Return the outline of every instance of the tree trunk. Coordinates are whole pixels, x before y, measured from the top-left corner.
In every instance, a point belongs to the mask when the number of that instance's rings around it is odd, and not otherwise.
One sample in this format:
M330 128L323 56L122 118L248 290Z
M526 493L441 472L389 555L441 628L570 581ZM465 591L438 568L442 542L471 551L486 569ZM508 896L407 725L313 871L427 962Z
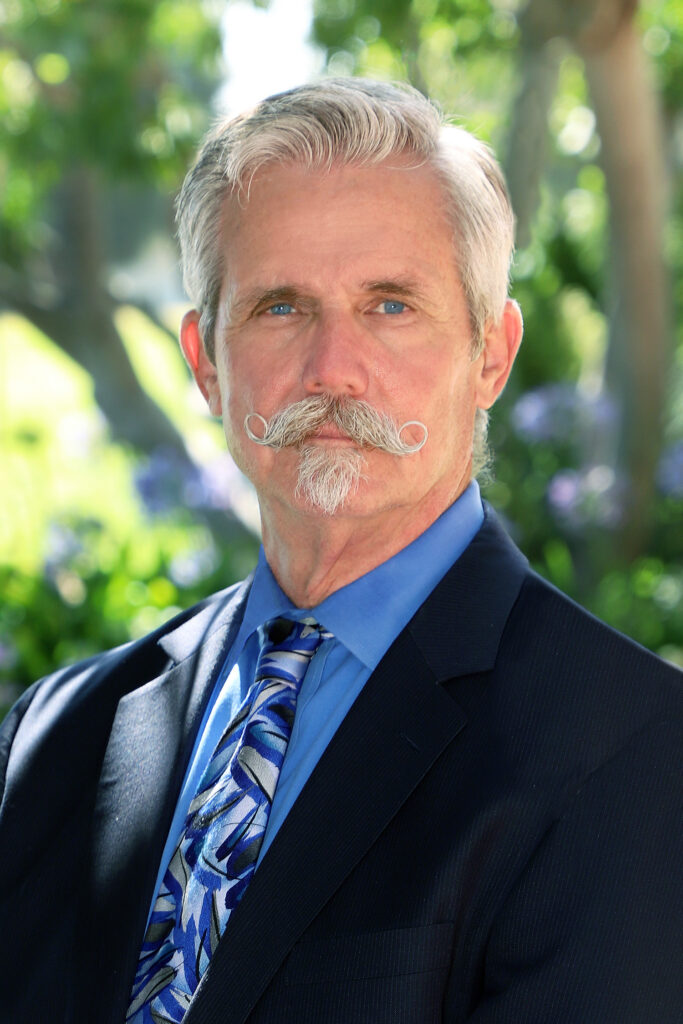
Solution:
M617 438L607 439L598 457L616 464L628 483L629 495L620 537L616 538L612 556L630 560L646 548L652 516L656 465L662 441L662 415L666 394L666 369L670 343L668 278L662 254L665 199L667 187L663 133L655 93L634 20L638 0L529 0L520 17L525 53L536 54L526 75L528 100L523 87L514 121L522 132L526 105L538 126L530 132L529 146L537 145L540 130L541 102L537 97L541 75L538 53L556 37L566 38L583 58L602 145L601 155L610 207L610 324L605 386L619 407ZM525 143L514 143L509 157L513 186L518 198L521 245L526 239L525 230L533 213L537 153L525 158L520 151Z
M505 169L512 204L516 217L516 244L518 248L525 248L530 243L532 223L539 201L540 183L544 168L548 134L548 117L556 87L560 55L560 49L556 43L528 38L522 36L521 67L522 83L514 106Z
M667 274L662 251L667 185L662 127L652 82L632 16L623 20L607 44L597 49L581 47L602 145L601 158L605 172L610 209L612 311L605 385L620 405L620 434L617 445L617 464L626 470L631 490L630 502L620 541L621 552L631 558L645 549L651 521L656 466L662 440L662 416L666 398L666 371L670 346L669 298Z
M59 251L53 261L53 270L61 300L55 309L22 310L57 344L86 369L93 379L96 401L107 419L114 437L146 452L161 447L171 447L186 456L185 445L176 428L139 383L113 318L115 307L105 286L106 262L101 230L101 205L97 182L91 169L79 165L66 177L58 197L58 219L61 230Z

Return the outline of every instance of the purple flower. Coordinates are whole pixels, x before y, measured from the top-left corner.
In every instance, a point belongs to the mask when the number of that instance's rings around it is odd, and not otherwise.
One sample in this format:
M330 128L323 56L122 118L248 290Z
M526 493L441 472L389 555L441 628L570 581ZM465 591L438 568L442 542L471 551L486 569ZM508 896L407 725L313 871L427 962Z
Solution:
M208 507L231 510L234 508L234 495L244 484L245 479L228 453L223 453L202 468L202 485L205 497L204 502Z
M149 515L159 515L183 506L197 507L201 505L201 473L191 462L173 449L161 447L152 452L150 456L136 467L134 474L134 482L139 495Z
M580 500L581 494L581 481L580 474L574 470L563 470L555 474L549 483L547 496L552 508L560 515L571 515Z
M663 453L659 462L657 473L657 483L661 492L665 495L676 498L683 498L683 440L670 445Z
M582 470L560 470L550 481L547 494L549 505L556 516L568 529L581 529L592 524L611 529L618 525L623 516L626 491L625 484L609 466L596 465Z
M558 442L577 441L596 432L602 432L614 425L616 414L614 403L608 396L602 395L592 398L573 385L565 384L551 384L527 392L519 398L512 409L511 424L518 435L531 442Z
M208 507L233 511L241 521L256 533L260 531L260 520L258 502L253 486L237 467L229 454L225 453L202 468L202 483L206 497L205 503Z
M135 485L149 515L161 515L181 507L197 509L220 509L233 511L248 525L254 527L254 522L258 524L257 504L253 488L237 468L230 456L226 453L204 466L195 466L171 449L157 449L143 462L139 464L134 474Z
M514 405L511 416L512 426L519 435L530 441L548 441L562 439L570 433L574 419L576 400L576 390L568 385L548 385L525 393Z

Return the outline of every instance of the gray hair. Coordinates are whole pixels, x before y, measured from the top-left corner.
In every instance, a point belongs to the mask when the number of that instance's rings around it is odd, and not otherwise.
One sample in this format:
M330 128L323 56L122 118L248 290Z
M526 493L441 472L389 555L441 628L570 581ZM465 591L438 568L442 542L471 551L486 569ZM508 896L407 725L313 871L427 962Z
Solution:
M205 139L196 162L184 181L176 206L185 289L200 314L200 330L208 356L215 360L215 328L220 290L225 271L225 253L220 237L222 204L227 196L248 197L250 182L261 166L275 162L297 163L312 168L329 168L333 163L375 165L397 156L407 156L432 167L444 188L445 214L450 217L454 232L454 253L470 316L473 357L481 352L485 323L501 319L506 299L514 235L514 219L503 175L490 149L463 128L448 124L437 107L411 86L344 77L305 85L265 99L252 110L233 119L219 121ZM485 440L486 414L478 416L477 428ZM486 460L481 452L475 454L475 474Z

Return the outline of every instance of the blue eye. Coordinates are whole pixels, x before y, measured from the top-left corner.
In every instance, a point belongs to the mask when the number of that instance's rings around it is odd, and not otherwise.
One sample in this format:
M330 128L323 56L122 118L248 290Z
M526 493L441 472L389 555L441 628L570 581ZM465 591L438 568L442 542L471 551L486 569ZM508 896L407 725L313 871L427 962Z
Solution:
M385 300L377 307L385 314L399 314L404 312L407 308L405 303L397 300Z
M268 308L267 312L273 315L280 316L284 316L295 312L294 308L291 304L283 302L279 302Z

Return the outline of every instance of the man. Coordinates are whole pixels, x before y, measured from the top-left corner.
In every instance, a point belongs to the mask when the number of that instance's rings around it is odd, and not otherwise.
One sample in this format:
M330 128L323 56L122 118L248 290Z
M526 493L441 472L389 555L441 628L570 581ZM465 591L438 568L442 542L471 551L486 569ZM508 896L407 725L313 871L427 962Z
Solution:
M222 416L230 451L259 493L263 551L253 579L211 598L146 638L45 679L23 697L4 726L0 842L4 1019L11 1021L143 1022L467 1022L485 1024L672 1022L680 1019L680 985L674 952L679 932L676 749L681 727L679 673L590 617L533 574L479 498L472 471L484 460L485 416L506 383L523 333L519 309L506 295L513 220L500 170L486 148L459 128L444 127L432 105L410 89L342 79L293 90L214 130L180 193L179 222L187 287L196 307L182 320L182 349L213 414Z

